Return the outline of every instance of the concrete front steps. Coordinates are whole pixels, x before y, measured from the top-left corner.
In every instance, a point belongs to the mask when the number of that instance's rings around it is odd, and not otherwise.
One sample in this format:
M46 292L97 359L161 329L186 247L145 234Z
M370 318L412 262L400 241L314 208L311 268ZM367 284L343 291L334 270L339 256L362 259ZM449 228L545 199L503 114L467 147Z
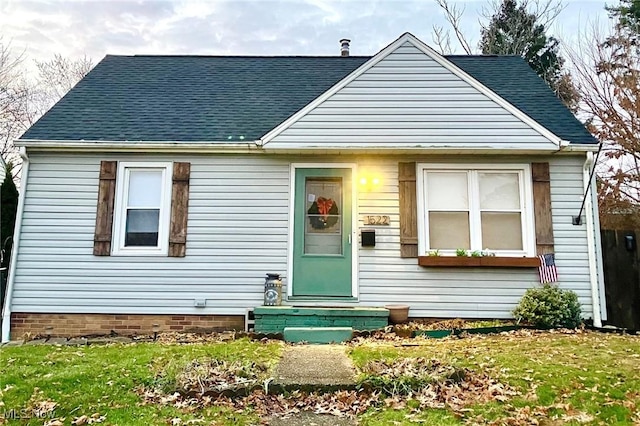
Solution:
M383 308L363 307L306 307L284 306L262 306L254 308L255 326L255 332L269 334L283 334L286 340L291 342L304 341L312 343L322 343L341 342L350 339L354 330L371 330L382 329L388 325L389 310Z
M321 344L340 343L348 341L353 337L353 327L285 327L283 334L284 340L287 342L294 343L305 342L315 344Z

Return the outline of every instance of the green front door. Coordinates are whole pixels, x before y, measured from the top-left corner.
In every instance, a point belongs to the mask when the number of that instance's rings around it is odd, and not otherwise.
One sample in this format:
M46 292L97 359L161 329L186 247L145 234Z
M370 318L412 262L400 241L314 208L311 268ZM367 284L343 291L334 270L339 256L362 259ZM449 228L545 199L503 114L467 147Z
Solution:
M295 173L293 266L292 289L293 297L352 297L352 248L351 244L352 220L352 169L336 168L298 168Z

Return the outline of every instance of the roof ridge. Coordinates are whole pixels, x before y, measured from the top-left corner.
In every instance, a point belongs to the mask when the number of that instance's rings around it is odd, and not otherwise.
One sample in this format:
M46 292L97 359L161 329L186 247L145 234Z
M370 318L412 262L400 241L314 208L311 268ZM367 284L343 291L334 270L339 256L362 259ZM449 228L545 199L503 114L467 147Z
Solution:
M130 55L110 54L106 54L105 57L130 58L218 58L233 59L237 58L250 59L290 59L294 58L299 59L338 59L342 60L359 59L368 59L373 57L373 55L353 55L346 57L335 55L216 55L194 54L136 54ZM451 54L442 56L446 58L517 58L525 59L519 55L511 54L506 55L498 54L475 54L471 55L465 54Z
M306 58L315 59L320 58L327 59L332 58L345 60L354 59L365 59L370 58L373 56L364 55L344 57L336 55L209 55L187 54L162 54L158 55L152 54L137 54L133 55L108 55L106 56L129 57L140 57L163 58Z
M510 58L520 58L525 59L522 56L514 54L475 54L471 55L465 54L452 54L450 55L442 55L446 58L450 58L455 57L453 58L462 57L474 57L472 58L481 57L489 57Z

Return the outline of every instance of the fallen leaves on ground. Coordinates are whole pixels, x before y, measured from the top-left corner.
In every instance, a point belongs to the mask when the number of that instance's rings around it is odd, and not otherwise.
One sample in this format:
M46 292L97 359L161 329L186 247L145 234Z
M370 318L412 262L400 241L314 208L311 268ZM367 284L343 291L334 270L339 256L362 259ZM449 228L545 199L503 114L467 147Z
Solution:
M56 408L58 404L50 399L45 397L43 392L37 387L35 387L31 396L27 404L27 411L32 417L39 418L50 418L52 414Z
M486 373L478 373L468 369L458 368L435 359L415 358L405 358L392 361L373 361L366 365L363 370L367 376L363 383L381 387L384 392L390 396L389 400L396 406L403 404L403 400L414 399L419 402L421 408L448 408L457 413L462 413L466 406L493 401L506 401L519 394L515 389L491 377Z
M202 395L208 392L218 392L226 390L252 386L260 383L267 370L267 366L251 362L229 362L213 359L203 362L196 360L188 364L178 375L176 379L177 388L182 392L191 393L195 393Z
M95 413L91 416L83 415L75 418L71 423L72 426L82 426L90 424L95 424L104 422L107 416L101 415L99 413Z
M187 394L181 392L165 393L155 388L139 388L138 392L145 404L167 405L190 411L213 405L227 407L234 411L251 410L262 417L273 416L286 416L305 411L321 414L355 417L368 410L391 408L396 409L408 407L408 401L414 401L411 410L415 413L427 408L447 408L462 415L469 405L493 401L506 401L518 393L510 387L484 374L443 364L436 360L416 359L400 359L393 363L375 362L365 370L375 378L388 377L388 384L394 381L404 381L410 384L400 392L394 392L388 387L380 385L384 380L364 382L361 390L346 390L324 393L309 393L296 391L285 395L265 393L263 389L255 390L246 396L231 397L223 395L215 396L202 392ZM202 365L198 364L187 371L197 370L197 374L187 373L189 386L201 386L200 390L212 385L216 387L222 378L224 385L234 383L237 379L232 369L226 370L224 364L211 364L213 368L201 370ZM201 371L209 371L213 375L204 381Z
M223 342L236 339L246 334L244 333L232 331L226 332L164 332L158 333L155 337L152 335L146 335L134 336L134 341L154 341L160 344L197 344L219 342Z
M277 394L266 394L261 390L256 390L247 396L235 398L221 396L214 398L207 396L197 397L183 397L177 392L170 395L164 394L158 390L150 389L139 389L139 393L145 404L151 404L168 405L183 409L189 409L200 408L214 405L218 407L224 406L234 411L242 411L249 408L262 417L276 415L283 416L295 414L304 411L311 411L318 414L330 414L338 416L353 416L361 414L371 407L381 404L380 392L346 391L338 391L330 393L305 393L296 391L287 395Z
M443 330L460 329L472 324L469 322L459 318L457 319L446 320L440 321L412 321L408 323L404 324L399 324L395 326L396 329L403 330Z

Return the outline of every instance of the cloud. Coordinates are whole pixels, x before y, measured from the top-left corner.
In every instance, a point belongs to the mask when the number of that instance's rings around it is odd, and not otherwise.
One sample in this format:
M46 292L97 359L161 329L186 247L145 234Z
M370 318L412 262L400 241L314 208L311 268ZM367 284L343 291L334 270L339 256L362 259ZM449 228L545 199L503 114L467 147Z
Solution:
M25 51L29 58L48 59L56 52L69 57L78 57L85 54L97 61L107 54L207 54L260 55L339 55L339 39L345 37L352 39L351 52L355 55L372 55L406 31L411 32L428 43L432 43L431 36L433 24L448 28L436 3L424 0L373 0L369 1L297 0L274 1L270 0L146 1L64 1L4 0L0 6L0 25L5 40L10 39L14 48ZM570 1L571 14L563 12L558 20L571 26L577 25L574 12L578 9L585 20L594 14L605 15L603 1ZM479 37L478 11L485 2L458 2L467 8L463 22L465 30L475 44Z

